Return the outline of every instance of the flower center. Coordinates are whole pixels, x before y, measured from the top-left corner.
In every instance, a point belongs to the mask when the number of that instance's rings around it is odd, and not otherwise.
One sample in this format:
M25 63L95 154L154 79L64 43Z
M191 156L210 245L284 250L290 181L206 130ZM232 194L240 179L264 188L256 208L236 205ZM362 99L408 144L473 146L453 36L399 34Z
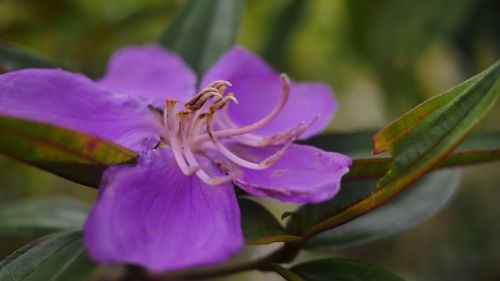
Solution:
M230 82L222 80L215 81L210 84L184 105L184 110L180 111L176 110L177 100L167 100L164 112L164 118L165 132L164 139L173 151L174 157L184 175L196 174L201 180L210 185L218 185L230 181L239 174L237 166L259 170L266 169L279 160L291 143L310 127L317 117L309 122L302 122L291 128L277 134L265 138L252 133L270 123L278 114L282 110L288 99L290 90L290 83L288 78L284 73L281 77L283 84L281 97L274 109L263 118L249 125L238 127L228 114L227 109L231 102L239 103L233 93L225 94L226 89L231 86ZM254 147L271 146L279 146L278 150L273 154L257 163L246 160L232 152L225 144L226 139ZM210 159L221 168L225 175L213 175L201 166L195 154L201 154L207 156L211 155ZM208 151L214 148L224 157L215 156Z

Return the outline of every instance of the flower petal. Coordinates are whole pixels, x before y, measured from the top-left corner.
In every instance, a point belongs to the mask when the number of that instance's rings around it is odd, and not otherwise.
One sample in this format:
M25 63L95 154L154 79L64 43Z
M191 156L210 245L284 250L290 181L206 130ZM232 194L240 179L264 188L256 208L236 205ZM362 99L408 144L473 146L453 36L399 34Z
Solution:
M161 124L142 102L124 97L117 97L102 89L92 81L81 75L55 69L27 69L0 75L0 114L44 122L92 134L113 141L137 152L153 147L157 144L159 137L159 132Z
M275 198L283 201L299 203L315 203L331 199L339 190L341 177L348 172L352 160L348 157L339 153L331 152L327 152L311 146L301 145L291 145L287 151L279 161L269 168L264 170L253 170L242 168L245 171L243 176L235 180L236 184L247 192L255 196L266 196ZM231 144L231 150L249 160L256 162L275 152L279 148L275 147L254 148L237 144Z
M243 245L243 237L241 229L239 208L233 188L230 184L215 187L206 185L195 176L185 177L176 165L171 150L166 149L154 150L142 156L136 166L120 166L109 169L104 178L100 196L85 225L84 232L85 242L91 256L97 261L107 263L128 263L141 265L153 271L172 270L195 266L212 264L223 261L235 254Z
M225 54L207 73L203 78L201 86L206 86L212 81L221 79L229 81L234 85L228 90L233 91L240 104L229 107L229 114L238 125L247 125L259 120L270 112L278 101L282 91L282 83L278 74L265 63L262 59L240 47L236 47ZM257 132L262 135L270 135L278 133L294 126L301 122L307 122L313 120L319 114L318 120L303 134L301 138L307 138L322 131L328 125L336 110L336 103L329 87L319 83L292 83L289 99L282 111L271 123Z
M112 92L118 94L128 95L141 98L145 102L158 108L163 109L166 99L177 99L184 102L191 98L195 94L196 76L180 57L169 51L157 45L148 45L144 46L133 46L127 47L116 52L109 61L108 68L106 74L98 83Z

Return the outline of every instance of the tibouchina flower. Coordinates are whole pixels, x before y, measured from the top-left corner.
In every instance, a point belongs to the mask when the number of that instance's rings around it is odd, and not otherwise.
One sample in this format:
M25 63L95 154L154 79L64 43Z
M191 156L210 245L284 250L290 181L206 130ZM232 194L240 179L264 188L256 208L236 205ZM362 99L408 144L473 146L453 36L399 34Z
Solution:
M171 270L220 262L237 253L244 244L240 221L240 213L232 182L254 196L266 196L289 202L312 203L330 199L338 192L341 177L348 171L351 159L343 155L291 143L298 138L308 138L324 129L332 117L336 108L330 88L321 84L294 84L285 75L281 77L256 56L241 48L235 48L226 53L201 79L202 88L196 93L196 77L178 56L157 46L127 47L114 55L103 78L95 82L81 75L60 70L28 69L0 75L0 114L36 120L93 134L126 147L140 154L137 164L114 166L107 170L101 183L99 197L84 226L85 244L92 258L101 263L127 263L141 265L153 271Z

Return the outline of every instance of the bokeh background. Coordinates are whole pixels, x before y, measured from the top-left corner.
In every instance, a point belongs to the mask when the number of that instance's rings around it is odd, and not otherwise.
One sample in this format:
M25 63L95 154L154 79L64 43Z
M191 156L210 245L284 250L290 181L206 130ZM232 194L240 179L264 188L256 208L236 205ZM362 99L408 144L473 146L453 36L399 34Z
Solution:
M500 0L313 0L247 0L243 21L238 43L262 56L279 70L288 73L296 80L322 81L331 85L341 106L329 129L337 132L379 128L422 101L451 87L486 68L500 57ZM411 280L500 280L500 212L497 207L500 196L500 164L492 163L465 168L460 190L447 208L429 221L397 235L349 250L332 253L374 262ZM25 47L68 69L84 73L95 79L103 74L107 59L113 51L125 45L155 42L172 18L182 7L183 1L177 0L0 0L0 40ZM20 199L57 195L74 197L91 203L95 197L95 190L77 185L19 163L0 155L0 204ZM500 130L500 104L498 104L475 131ZM23 239L0 238L0 259L28 241ZM271 275L257 277L272 280ZM243 280L245 275L231 278Z

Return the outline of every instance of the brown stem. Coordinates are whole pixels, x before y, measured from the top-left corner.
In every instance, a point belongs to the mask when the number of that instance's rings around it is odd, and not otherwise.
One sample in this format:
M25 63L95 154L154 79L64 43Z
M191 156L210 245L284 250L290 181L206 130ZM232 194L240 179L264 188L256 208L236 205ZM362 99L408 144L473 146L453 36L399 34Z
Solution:
M178 281L185 280L198 280L204 278L211 278L247 271L251 270L270 271L274 271L273 263L289 262L295 257L300 248L297 243L286 243L284 246L264 257L259 259L229 266L223 266L211 268L189 271L185 271L171 272L158 275L150 276L151 280L155 281L174 280ZM294 256L289 257L290 253Z

